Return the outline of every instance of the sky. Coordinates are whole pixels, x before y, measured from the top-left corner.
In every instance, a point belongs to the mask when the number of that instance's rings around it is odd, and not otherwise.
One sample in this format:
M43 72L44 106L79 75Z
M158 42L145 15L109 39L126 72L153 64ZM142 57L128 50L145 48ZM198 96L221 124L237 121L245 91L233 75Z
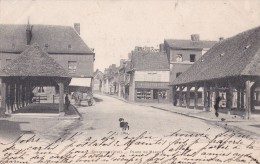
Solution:
M74 23L80 23L81 29L81 37L90 48L94 48L96 56L94 69L99 69L102 71L113 63L119 65L120 59L127 58L128 54L136 46L151 46L156 47L166 39L190 39L190 34L199 34L201 40L217 40L221 37L227 38L249 29L260 26L260 0L51 0L0 0L0 24L26 24L29 18L31 24L38 24L61 25L73 26Z

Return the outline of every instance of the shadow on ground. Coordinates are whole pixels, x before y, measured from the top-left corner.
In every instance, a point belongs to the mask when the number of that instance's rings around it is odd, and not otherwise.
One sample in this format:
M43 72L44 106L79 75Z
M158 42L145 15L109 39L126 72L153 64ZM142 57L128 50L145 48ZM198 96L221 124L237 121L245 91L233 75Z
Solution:
M104 100L96 97L95 97L94 98L95 102L102 102Z
M23 134L34 134L34 132L32 131L22 131L21 128L20 124L27 124L30 122L18 122L6 120L0 120L0 140L2 139L6 139L10 140L11 138L11 140L15 139L19 136Z

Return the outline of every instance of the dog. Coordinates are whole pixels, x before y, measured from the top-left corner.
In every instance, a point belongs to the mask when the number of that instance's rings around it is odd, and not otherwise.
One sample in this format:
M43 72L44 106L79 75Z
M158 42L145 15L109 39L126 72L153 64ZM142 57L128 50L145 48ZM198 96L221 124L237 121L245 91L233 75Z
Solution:
M119 118L120 125L119 123L119 125L121 129L123 134L129 134L129 130L130 128L128 122L125 122L123 118Z

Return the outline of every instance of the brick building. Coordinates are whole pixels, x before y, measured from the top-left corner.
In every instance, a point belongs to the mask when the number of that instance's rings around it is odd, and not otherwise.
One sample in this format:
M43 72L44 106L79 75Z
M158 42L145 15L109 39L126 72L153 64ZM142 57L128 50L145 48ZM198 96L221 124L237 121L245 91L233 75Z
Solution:
M43 50L66 70L72 78L71 83L72 86L82 85L86 87L91 90L91 83L93 76L93 70L95 55L93 51L87 46L80 36L80 24L78 23L74 24L75 28L69 26L47 25L32 25L28 23L27 25L14 25L0 24L0 68L2 68L11 61L15 59L27 48L34 43L37 43ZM41 88L40 91L44 91Z

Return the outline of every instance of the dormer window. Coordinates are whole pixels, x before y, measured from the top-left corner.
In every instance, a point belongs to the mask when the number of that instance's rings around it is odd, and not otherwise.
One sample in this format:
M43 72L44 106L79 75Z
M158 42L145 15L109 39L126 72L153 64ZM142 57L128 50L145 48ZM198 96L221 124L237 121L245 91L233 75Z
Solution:
M15 44L13 42L12 46L13 50L15 48Z
M70 49L72 48L70 43L68 46L69 50Z
M222 58L225 54L226 53L221 53L220 55Z

